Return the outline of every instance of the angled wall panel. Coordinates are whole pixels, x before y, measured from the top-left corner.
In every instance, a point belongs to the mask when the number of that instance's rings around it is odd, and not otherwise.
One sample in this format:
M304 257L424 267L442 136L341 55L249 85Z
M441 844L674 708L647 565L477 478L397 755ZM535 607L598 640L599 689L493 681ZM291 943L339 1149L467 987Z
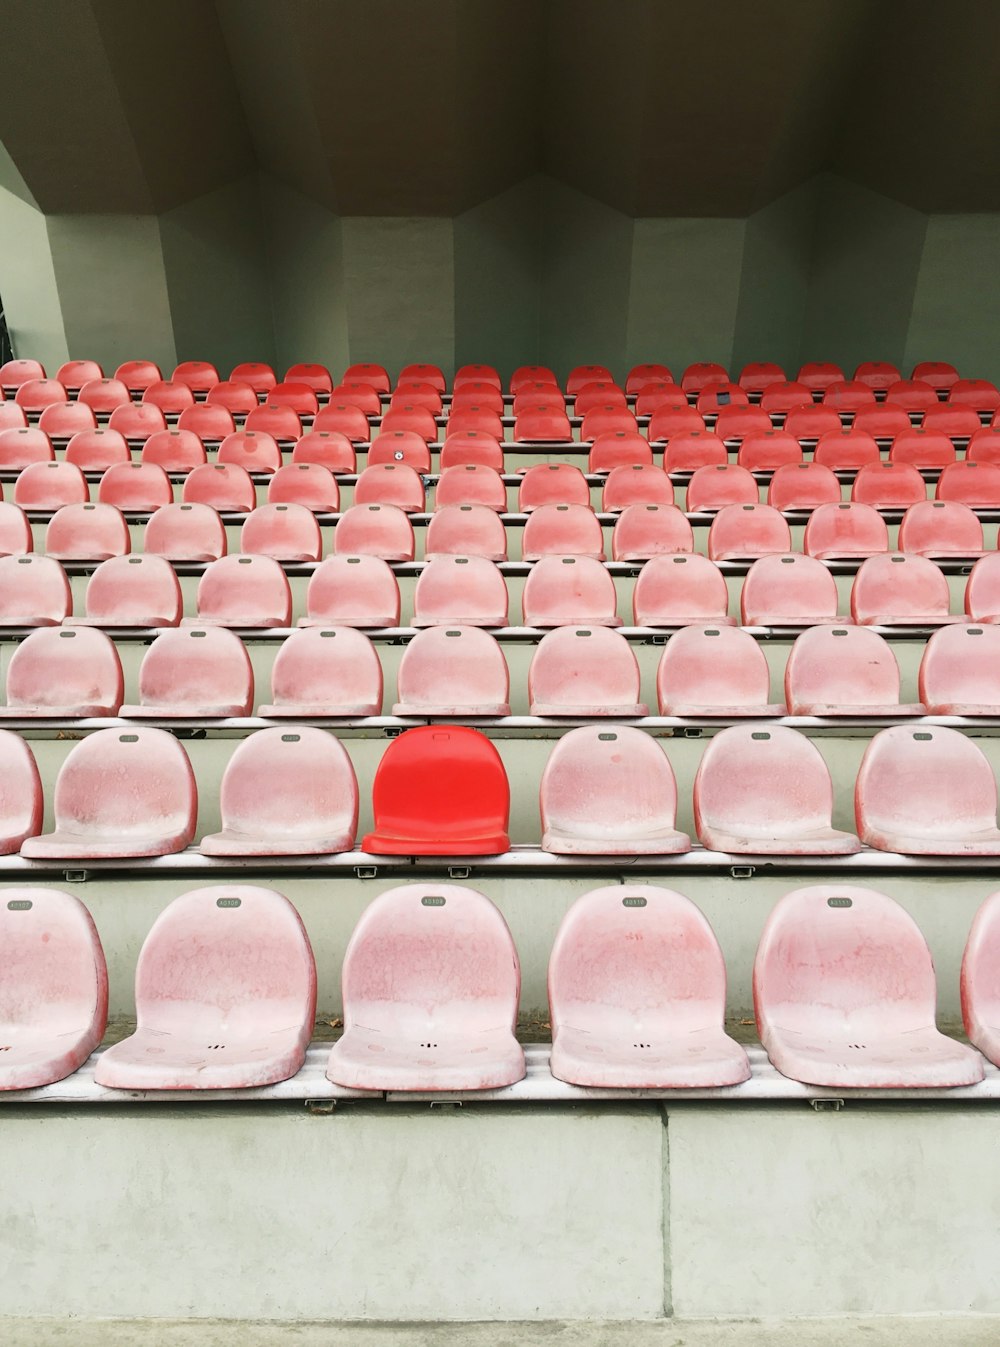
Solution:
M964 375L1000 380L1000 353L995 336L1000 300L1000 213L963 215L938 215L929 217L905 353L907 367L921 360L940 359L954 363Z
M38 359L48 368L54 369L69 357L69 352L45 216L12 192L0 187L0 295L15 355Z

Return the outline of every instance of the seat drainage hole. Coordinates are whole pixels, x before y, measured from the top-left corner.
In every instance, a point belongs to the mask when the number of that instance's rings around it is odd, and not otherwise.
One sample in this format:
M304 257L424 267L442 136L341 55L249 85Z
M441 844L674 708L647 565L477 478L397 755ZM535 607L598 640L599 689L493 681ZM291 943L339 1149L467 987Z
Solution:
M209 1050L219 1050L224 1049L226 1045L216 1043L218 1044L211 1044L207 1045Z
M648 1049L652 1047L652 1043L642 1042L637 1042L633 1044L634 1048Z
M433 1048L436 1049L439 1045L435 1042L420 1042L420 1047L424 1049L429 1049Z
M0 1045L0 1052L12 1050L12 1045Z
M859 1050L864 1050L866 1047L866 1045L862 1043L852 1043L847 1045L850 1049Z

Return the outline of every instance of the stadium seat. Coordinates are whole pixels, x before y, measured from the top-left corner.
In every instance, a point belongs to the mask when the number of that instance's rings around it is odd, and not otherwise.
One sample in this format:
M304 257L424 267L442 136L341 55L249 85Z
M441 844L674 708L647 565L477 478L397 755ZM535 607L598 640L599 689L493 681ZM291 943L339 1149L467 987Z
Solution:
M856 368L853 376L854 380L868 386L874 390L885 391L893 384L902 379L899 369L890 363L877 361L867 361L859 364Z
M1000 406L1000 392L991 381L980 379L959 379L949 388L948 401L954 405L966 405L972 407L976 412L993 414Z
M458 624L452 626L434 626L418 633L404 650L398 673L398 700L393 709L393 715L461 719L471 716L506 716L510 714L508 669L501 647L494 637L478 627Z
M1000 717L1000 628L990 624L970 625L963 623L942 628L931 636L925 647L919 670L920 699L931 715L974 717L980 716Z
M666 402L652 410L647 432L649 442L654 443L664 441L668 442L679 436L693 434L703 436L707 434L704 419L696 409L681 401L680 403ZM642 414L643 409L637 402L637 410Z
M672 507L674 503L674 487L669 477L661 468L650 464L622 466L612 469L605 481L602 493L602 510L606 512L619 512L633 505L657 504Z
M695 362L688 365L683 372L681 380L681 386L685 393L699 393L708 385L715 382L729 382L728 372L723 365L712 362Z
M970 1042L994 1065L1000 1064L1000 1008L998 1004L998 941L997 926L998 896L995 891L981 905L973 921L965 948L961 967L960 986L963 1023Z
M749 407L749 399L747 393L736 384L719 380L708 384L697 393L696 408L702 416L714 415L733 406Z
M636 658L625 637L606 626L562 626L548 632L536 647L529 666L528 681L529 714L542 717L644 717L648 709L640 700L640 672Z
M108 729L96 731L74 745L60 767L54 789L54 831L25 839L20 853L30 859L117 859L170 854L184 850L193 839L197 812L197 791L191 765L182 746L173 735L158 728L138 728L131 730Z
M206 393L219 382L219 376L215 366L209 362L197 360L190 360L179 363L175 368L171 377L174 382L185 384L195 393Z
M318 410L318 400L315 392L307 383L294 381L277 382L267 393L264 406L270 410L291 410L299 418L315 416Z
M418 434L428 445L437 441L438 429L433 413L427 408L408 403L392 405L381 418L380 435L398 431L404 431Z
M797 439L783 431L772 430L759 434L751 434L744 439L738 451L737 463L752 472L771 472L785 465L791 464L796 465L802 462L802 449Z
M340 507L340 495L337 481L329 469L319 464L306 462L292 462L281 467L272 476L268 485L267 504L293 504L300 505L315 513L338 512Z
M249 413L244 422L243 431L269 435L278 442L295 444L302 436L302 422L293 407L286 405L266 405L258 407Z
M832 385L844 380L844 372L840 367L829 362L807 362L801 366L796 376L797 381L809 389L811 393L822 392Z
M293 447L290 460L291 464L313 463L326 468L333 473L353 474L356 470L356 454L353 446L346 436L338 433L313 430L299 438Z
M509 412L516 418L524 412L531 412L537 409L550 410L554 408L562 414L565 410L565 402L560 390L550 383L536 382L523 385L513 399Z
M246 554L256 554L287 562L318 561L322 552L322 541L319 526L312 511L303 505L286 503L276 504L259 505L247 515L242 525L240 537L240 551Z
M861 848L857 836L832 828L833 789L829 770L817 746L803 734L784 726L761 727L738 725L721 730L706 746L695 779L693 797L697 833L705 848L730 854L839 855L854 854Z
M515 1037L521 974L513 938L500 912L482 893L452 884L409 884L383 892L367 906L347 947L343 967L344 1034L331 1050L326 1076L339 1085L368 1090L480 1090L507 1086L524 1077L524 1052Z
M48 461L30 464L21 470L14 485L13 502L23 510L54 511L68 504L80 504L89 501L89 488L81 470L73 464L62 461Z
M23 384L31 380L42 379L46 377L44 367L37 361L29 359L12 359L0 366L0 387L6 396L14 393Z
M206 464L207 458L204 446L200 438L190 430L173 429L156 431L150 434L143 444L140 457L141 463L158 466L168 473L188 474L193 470Z
M77 432L70 440L67 446L65 456L66 461L75 464L84 471L105 472L109 467L132 462L129 447L124 435L109 428Z
M956 454L951 440L944 434L919 428L912 428L896 437L889 452L889 463L910 463L921 469L942 469L955 462Z
M114 506L123 511L150 512L173 502L173 491L170 481L162 467L152 463L129 463L116 464L104 472L98 490L98 501Z
M198 618L184 619L187 625L213 624L227 627L246 628L288 627L291 623L292 599L287 577L278 562L266 556L233 554L212 562L207 566L199 582L197 592Z
M708 555L713 560L751 559L773 553L785 553L791 551L791 540L789 526L780 513L771 506L759 504L729 505L719 510L711 524L708 540Z
M372 555L337 555L326 558L315 570L309 582L306 598L307 616L299 620L301 626L314 625L377 628L398 627L400 618L400 595L397 579L386 561Z
M666 444L663 454L662 466L667 473L692 472L703 466L729 463L729 455L724 442L717 436L709 432L692 431L675 434Z
M357 407L368 417L380 416L381 410L381 399L375 388L368 382L355 380L345 381L333 387L330 396L330 402L336 405L348 404Z
M773 428L769 413L759 406L744 405L724 406L718 413L713 430L716 435L727 443L732 440L741 441L751 435L770 432Z
M447 505L483 505L498 513L507 511L507 490L499 472L490 467L476 463L451 466L442 471L435 490L435 507L439 509Z
M552 1044L549 1068L556 1078L581 1087L657 1089L713 1088L737 1085L751 1076L746 1050L724 1032L726 970L720 947L703 913L687 897L666 888L628 883L595 889L576 900L560 924L549 961L548 980Z
M41 780L34 755L28 743L18 734L0 729L0 855L10 855L18 852L26 839L38 834L42 828L44 802ZM2 968L10 977L13 967L4 933L0 930L0 945L5 951ZM14 890L7 890L9 896ZM0 991L0 1005L3 998Z
M143 392L142 401L158 406L165 416L178 416L185 408L193 405L195 400L193 392L186 384L175 381L165 381L161 380L147 386Z
M490 408L474 404L462 405L456 408L453 404L446 429L446 438L472 433L489 435L499 441L503 438L503 428L500 413Z
M806 404L793 406L786 415L783 427L784 432L793 436L801 441L819 441L826 434L840 435L842 431L840 419L836 411L818 404Z
M46 406L67 402L68 398L66 387L56 379L42 378L25 382L18 387L15 397L15 405L22 413L39 414Z
M811 407L813 401L810 387L798 380L774 382L763 390L760 403L760 408L767 413L788 416L797 409ZM839 427L839 416L836 423Z
M566 386L567 397L574 397L586 384L595 382L602 383L614 383L613 376L608 368L600 365L592 364L578 366L571 369L567 377Z
M508 596L506 582L496 563L479 556L439 555L428 560L415 585L413 605L413 625L417 627L446 625L472 627L503 627L507 626Z
M178 626L183 609L181 589L173 566L161 555L137 554L110 558L97 567L88 581L86 593L86 617L67 619L71 625L107 628L155 628Z
M626 383L626 393L630 396L638 395L648 384L656 382L673 382L673 374L666 365L654 363L643 363L632 367L627 376Z
M758 504L760 499L760 487L749 470L734 463L708 465L699 468L693 473L687 486L686 499L686 508L689 513L713 512L732 504Z
M1000 462L1000 429L993 427L985 427L979 426L971 436L966 451L965 462L993 463Z
M774 383L784 381L786 377L785 372L780 365L770 362L749 362L743 366L738 378L739 386L749 393L757 393L761 394Z
M121 717L133 719L210 719L252 715L254 699L254 678L249 656L241 640L223 627L185 628L162 631L145 651L139 671L139 703L121 706Z
M26 429L28 425L27 417L21 406L11 402L0 402L0 432L13 429L19 430ZM35 432L40 435L42 431Z
M379 434L372 443L367 455L366 464L369 467L388 464L405 464L418 473L429 473L431 469L431 456L429 447L422 437L411 431L392 431Z
M203 855L230 857L271 857L331 854L353 850L358 822L358 787L353 765L342 743L326 730L315 726L265 728L241 740L223 772L219 795L222 830L202 837L199 848Z
M177 503L162 507L152 515L146 525L143 538L143 552L163 557L171 561L208 562L225 555L227 550L227 541L225 528L216 509L204 503Z
M498 473L504 472L504 453L497 438L477 432L470 431L457 435L449 435L443 443L440 453L440 469L442 473L452 467L471 465L482 465Z
M635 416L625 405L604 402L588 409L583 416L580 434L581 442L592 442L603 434L622 433L637 433L638 427Z
M689 555L669 555L655 556L644 565L636 581L633 593L634 620L637 626L662 627L681 627L701 624L732 625L735 620L727 616L729 599L725 577L715 564L701 554L693 553Z
M157 918L140 951L135 978L136 1032L100 1054L94 1078L102 1086L126 1090L240 1089L268 1085L295 1075L302 1065L314 1025L316 1001L315 961L301 920L289 901L273 890L249 885L227 885L193 890L174 900Z
M162 371L156 363L148 360L131 360L120 364L115 371L114 377L126 384L131 393L142 392L152 384L162 381Z
M367 636L351 627L341 626L329 627L315 626L294 631L281 645L272 667L271 688L272 703L260 706L259 715L269 718L291 717L298 719L379 716L382 707L383 679L381 665L375 648Z
M482 382L490 384L498 390L502 389L502 382L499 374L495 368L489 365L472 363L461 366L456 372L453 382L453 392L457 392L462 386L471 382Z
M914 921L900 905L873 889L836 882L793 890L778 902L766 922L754 963L753 988L757 1026L762 1044L775 1068L790 1079L832 1088L926 1088L970 1085L983 1078L982 1062L975 1052L936 1031L936 979L928 946Z
M425 558L440 554L483 557L494 562L507 560L506 530L497 513L485 506L465 504L439 507L432 516L425 537Z
M971 571L966 587L964 605L966 613L971 620L978 623L993 623L1000 622L1000 553L989 553L976 562Z
M667 643L660 660L656 680L660 715L687 718L762 718L784 715L784 704L770 702L770 676L766 657L754 637L737 627L688 625L676 632Z
M33 428L14 427L0 430L0 471L18 471L33 463L53 461L55 456L50 440L44 432Z
M827 567L819 560L810 556L792 553L765 556L753 562L744 580L741 597L742 624L748 626L796 627L835 622L844 623L847 619L838 617L838 592L835 578Z
M509 387L511 394L516 394L522 386L534 382L544 382L558 390L558 382L552 370L546 367L538 365L526 365L516 368L511 377Z
M228 435L220 446L217 457L217 465L238 466L250 473L273 473L282 466L281 452L275 439L268 433L244 430Z
M872 464L876 470L882 465L879 448L872 435L853 427L823 434L818 438L812 461L833 471L858 471Z
M925 430L943 433L954 439L968 439L983 428L977 412L970 406L960 404L943 403L928 409L924 414L922 425Z
M72 611L72 598L69 582L60 563L47 556L12 554L0 557L0 627L31 627L60 625Z
M389 393L391 386L389 377L385 369L379 365L371 363L356 363L347 368L343 376L344 381L360 381L371 385L378 393Z
M936 390L929 384L921 380L911 380L901 379L889 385L886 391L886 405L910 412L923 412L939 404Z
M562 403L552 402L538 405L532 409L517 414L514 429L514 439L518 441L531 442L556 442L571 441L573 437L569 421Z
M313 429L342 434L354 443L366 443L370 438L370 426L365 412L352 402L330 402L317 412L313 421Z
M912 554L889 553L868 557L859 568L852 587L851 610L854 621L864 625L887 626L933 626L962 621L962 617L949 615L950 596L948 580L939 567L925 557Z
M927 500L908 507L899 526L897 547L902 552L915 553L932 558L979 557L984 549L983 527L978 518L969 506L950 500Z
M607 473L619 466L644 466L651 465L653 461L652 451L647 441L637 432L621 431L601 434L595 438L588 457L588 473Z
M904 509L927 498L926 486L918 468L908 463L893 462L868 464L858 469L850 496L853 502L871 505L877 508Z
M893 441L897 436L903 437L911 435L912 427L909 413L903 406L885 402L866 407L857 412L852 423L851 432L868 435L877 440ZM933 390L927 390L933 398Z
M146 442L153 435L166 429L166 421L160 408L150 403L132 403L127 406L116 408L109 419L108 428L121 434L129 441Z
M6 678L6 705L0 709L0 718L57 718L62 719L115 716L123 699L123 672L115 645L105 634L97 630L38 627L16 646L8 664Z
M85 404L80 402L53 404L44 409L40 415L37 428L51 439L68 440L79 431L96 429L97 425L93 410Z
M863 382L852 380L843 380L831 384L824 390L822 400L824 405L832 407L840 413L854 413L875 402L875 391Z
M573 416L585 420L593 410L602 410L610 413L625 412L625 424L635 427L635 418L629 409L625 392L618 384L604 380L592 380L582 385L573 396ZM581 434L581 438L593 438Z
M540 559L532 568L524 584L522 595L523 620L528 627L554 627L586 623L591 625L612 626L621 625L616 612L617 596L613 578L600 562L588 557L551 555Z
M94 922L86 907L72 894L42 887L11 887L4 890L0 913L0 946L5 952L0 980L0 1037L4 1053L0 1067L0 1091L14 1091L41 1087L62 1080L76 1071L99 1045L107 1026L108 980L104 954Z
M446 428L446 435L453 433L451 429L451 423L456 412L466 410L492 413L501 418L505 413L505 404L502 390L490 384L486 384L480 381L470 381L456 386L453 392L448 421Z
M406 463L383 463L365 468L358 476L354 489L354 506L374 504L395 506L407 513L423 512L426 504L424 486L418 473Z
M194 467L184 479L181 499L185 503L211 506L214 510L248 514L256 505L256 490L247 470L238 464L221 464L217 462Z
M634 504L624 508L615 523L612 536L612 557L614 561L645 561L656 555L693 551L694 543L692 528L683 512L674 505Z
M892 649L881 635L865 627L826 625L808 629L797 638L787 659L785 671L785 697L789 715L825 717L899 716L924 714L924 706L917 704L900 704L900 671Z
M33 550L33 538L31 526L23 509L17 505L0 500L0 557L20 556Z
M980 461L964 461L950 464L942 471L937 485L936 496L938 501L959 502L971 507L994 509L1000 506L1000 464Z
M229 380L221 381L208 390L205 407L219 408L229 412L232 417L239 416L244 417L259 406L257 392L251 384L244 381ZM191 409L181 415L190 416Z
M879 731L868 744L856 779L855 802L858 831L864 843L879 850L909 855L962 856L1000 856L1000 832L997 828L997 788L991 764L975 742L957 730L936 726L918 730L903 725Z
M415 545L412 524L404 511L393 505L383 504L364 505L354 505L343 511L334 531L334 552L340 555L378 557L385 561L413 561Z
M400 370L397 381L397 388L401 382L412 381L419 381L431 384L438 392L442 393L446 391L447 384L442 370L435 365L427 363L413 363L405 366Z
M203 441L220 442L235 433L235 425L232 414L223 406L205 402L186 409L180 416L177 423L178 429L190 431L195 434ZM247 389L248 394L252 397L252 390Z
M114 556L126 554L131 550L129 530L121 511L112 505L100 503L84 503L63 506L53 514L45 534L45 551L48 556L60 560L102 561Z
M767 504L780 511L805 510L811 511L821 505L841 503L842 497L841 487L835 475L830 469L814 461L802 463L790 463L775 469L768 488Z
M604 559L602 526L594 513L588 506L579 504L548 504L537 507L529 516L523 530L522 545L523 560L536 560L545 556L561 556L589 557L598 560Z
M925 361L915 365L911 374L912 380L920 380L927 383L938 392L945 391L958 381L959 375L954 366L945 362Z
M431 726L412 728L389 742L376 769L373 787L374 830L361 842L364 852L418 856L498 854L507 851L510 796L508 780L501 758L492 742L473 728L451 726Z
M808 555L827 560L865 557L888 551L888 531L885 522L872 505L845 502L838 504L821 505L814 509L806 525L803 538L803 551Z
M118 407L131 405L130 393L124 383L115 379L104 378L88 381L81 389L78 396L78 404L89 406L96 415L109 416Z
M329 370L325 366L315 363L295 363L286 370L285 383L304 384L318 394L323 393L329 394L333 387L333 380Z
M529 512L543 505L562 504L571 504L590 508L590 490L584 475L578 467L565 463L539 463L527 468L521 477L518 495L518 511Z

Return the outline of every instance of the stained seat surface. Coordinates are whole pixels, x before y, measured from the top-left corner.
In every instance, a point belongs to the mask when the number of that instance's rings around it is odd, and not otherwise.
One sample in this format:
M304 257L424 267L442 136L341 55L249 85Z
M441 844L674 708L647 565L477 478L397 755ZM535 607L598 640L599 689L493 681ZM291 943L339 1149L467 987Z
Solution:
M440 625L421 631L406 647L400 663L398 677L398 700L392 714L399 716L429 716L461 719L471 716L506 716L510 714L509 673L502 649L494 637L480 628L463 625L452 626Z
M960 982L962 1013L965 1030L972 1044L995 1065L1000 1065L1000 893L994 891L983 903L973 919L962 960Z
M254 681L250 658L240 638L225 628L206 627L167 630L160 633L146 651L139 669L139 703L122 705L120 714L126 718L179 719L208 719L250 715L253 709Z
M786 714L784 704L770 702L770 670L761 646L748 632L735 627L707 625L691 625L678 630L667 643L657 669L657 693L661 715L691 718L734 717L759 718Z
M963 716L1000 716L1000 627L988 624L961 624L942 628L933 634L925 647L919 670L920 699L932 715Z
M6 705L0 708L0 718L84 718L116 715L122 701L124 686L122 667L116 647L107 635L97 630L42 627L32 632L16 646L7 666Z
M259 715L269 718L281 717L304 718L377 716L381 711L383 691L383 673L375 647L367 636L351 627L330 625L301 628L287 637L276 655L271 674L272 703L260 705Z
M528 691L530 714L536 716L618 716L626 718L646 716L648 707L640 701L640 672L636 658L624 636L606 627L563 626L548 632L536 647L529 666Z

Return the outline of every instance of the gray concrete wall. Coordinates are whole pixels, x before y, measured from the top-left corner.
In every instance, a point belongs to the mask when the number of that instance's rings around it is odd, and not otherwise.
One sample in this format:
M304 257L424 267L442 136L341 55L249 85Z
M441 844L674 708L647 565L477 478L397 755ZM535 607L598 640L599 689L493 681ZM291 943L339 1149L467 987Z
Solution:
M41 360L44 365L55 367L69 358L69 348L44 214L13 192L0 186L0 294L12 342L17 355Z

